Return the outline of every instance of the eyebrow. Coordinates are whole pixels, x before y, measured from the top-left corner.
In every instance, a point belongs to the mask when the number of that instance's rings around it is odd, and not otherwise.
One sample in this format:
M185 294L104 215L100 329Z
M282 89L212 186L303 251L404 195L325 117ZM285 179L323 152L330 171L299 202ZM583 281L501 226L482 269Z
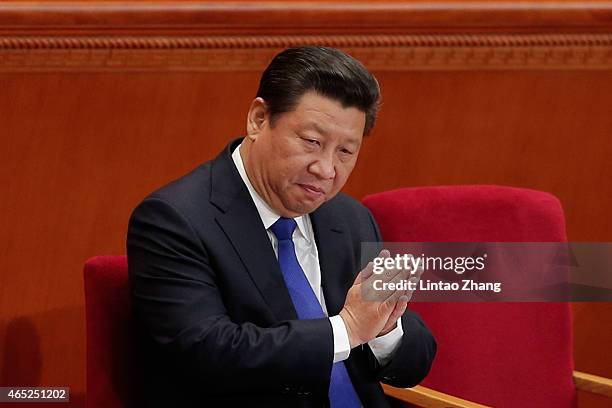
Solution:
M308 130L309 129L313 129L319 133L327 137L328 133L325 129L324 129L320 127L318 123L314 122L308 122L304 127L304 129ZM355 145L359 145L359 140L355 138L348 138L347 142Z
M318 123L314 122L309 122L305 125L305 129L310 129L314 128L317 132L323 135L328 135L328 132L319 126Z

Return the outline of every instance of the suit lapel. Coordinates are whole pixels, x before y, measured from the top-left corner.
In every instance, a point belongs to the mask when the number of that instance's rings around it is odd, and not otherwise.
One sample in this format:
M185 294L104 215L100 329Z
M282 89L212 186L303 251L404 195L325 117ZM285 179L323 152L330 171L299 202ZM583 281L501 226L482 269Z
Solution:
M213 163L212 172L211 202L222 211L215 219L228 238L251 277L255 285L275 316L279 321L297 319L297 315L284 281L278 262L260 217L247 189L242 180L231 158L231 153L240 141L231 142L225 152L218 156Z
M339 217L335 217L330 203L326 203L310 215L316 240L320 266L321 270L321 279L328 315L331 316L338 314L344 304L347 287L343 276L346 271L343 271L343 255L350 251L350 245L348 241Z

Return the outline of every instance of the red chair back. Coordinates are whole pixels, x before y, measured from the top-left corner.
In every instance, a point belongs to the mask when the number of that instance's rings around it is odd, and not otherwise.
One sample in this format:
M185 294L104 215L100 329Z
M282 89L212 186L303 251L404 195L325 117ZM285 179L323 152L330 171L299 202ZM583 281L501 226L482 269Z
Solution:
M91 408L103 407L108 408L116 408L132 406L135 383L134 376L133 334L132 329L126 256L98 256L87 261L84 268L85 301L86 309L87 359L87 382L86 405Z
M566 303L426 303L411 303L410 308L421 315L434 334L438 343L438 354L429 375L422 385L462 398L496 407L575 407L575 393L572 379L573 361L570 305ZM379 225L384 240L390 242L565 242L566 238L563 210L557 198L547 193L524 189L495 186L449 186L435 187L407 188L368 196L362 201L372 212Z

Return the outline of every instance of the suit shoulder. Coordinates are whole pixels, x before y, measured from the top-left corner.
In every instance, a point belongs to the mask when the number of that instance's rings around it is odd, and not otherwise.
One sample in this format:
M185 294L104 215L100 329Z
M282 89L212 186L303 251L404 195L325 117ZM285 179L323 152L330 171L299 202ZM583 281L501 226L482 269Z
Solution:
M369 209L362 204L357 200L343 193L339 193L338 195L328 202L330 212L333 214L333 217L342 219L345 226L351 231L354 236L361 237L370 237L365 240L378 240L380 234L376 222Z
M360 217L370 218L371 216L369 209L360 202L354 198L344 193L338 193L333 199L328 202L330 208L337 212L346 213L346 218L356 217Z
M209 200L210 194L210 168L211 162L205 162L190 172L170 182L154 191L143 199L139 206L147 202L157 200L162 201L184 215L188 216L195 212L203 210Z
M351 241L356 254L355 263L361 265L361 267L366 266L361 261L372 259L380 250L379 245L362 247L364 243L371 243L380 242L381 238L379 229L374 218L368 208L355 199L345 194L340 193L327 203L331 205L328 214L332 216L340 227L347 232L347 237ZM362 250L367 251L362 254Z

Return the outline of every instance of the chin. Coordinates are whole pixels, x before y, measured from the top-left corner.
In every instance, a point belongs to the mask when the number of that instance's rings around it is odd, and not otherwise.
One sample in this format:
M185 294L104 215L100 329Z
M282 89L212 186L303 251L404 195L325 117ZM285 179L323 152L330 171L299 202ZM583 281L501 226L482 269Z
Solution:
M294 213L294 217L299 216L310 213L316 210L324 201L314 203L292 203L292 205L286 207L288 211Z
M293 217L299 216L311 213L317 209L330 198L327 194L319 198L315 199L309 199L308 197L304 197L301 191L299 193L293 196L285 196L286 200L282 200L283 205L287 212L290 212L294 214Z

